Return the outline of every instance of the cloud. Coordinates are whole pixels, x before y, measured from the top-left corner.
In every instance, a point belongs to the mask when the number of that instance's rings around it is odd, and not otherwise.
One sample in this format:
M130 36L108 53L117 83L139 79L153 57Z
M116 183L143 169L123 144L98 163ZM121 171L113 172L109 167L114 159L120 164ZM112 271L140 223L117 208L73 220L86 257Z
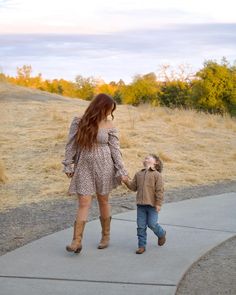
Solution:
M11 67L11 70L24 64L32 64L35 69L41 72L46 76L52 77L59 73L63 73L64 77L74 77L79 70L81 74L89 76L94 74L99 75L109 80L123 78L127 79L136 73L143 73L153 71L162 63L178 64L186 62L196 67L200 67L205 59L218 59L225 55L231 61L236 60L236 23L228 24L210 23L212 24L199 24L189 25L167 26L163 28L150 30L137 30L106 34L80 34L62 35L56 34L4 35L0 35L0 66L3 66L5 72Z
M198 50L203 46L228 46L235 49L236 45L236 24L219 24L208 24L169 26L161 29L145 30L137 30L107 34L73 34L69 35L51 34L30 34L4 35L0 35L0 46L1 44L0 55L4 50L4 55L14 55L18 53L22 56L34 55L35 56L48 55L61 56L76 56L82 53L86 55L96 56L107 51L111 52L123 53L127 52L134 53L149 53L162 52L162 54L174 53L176 49L186 51L191 50L193 51Z
M236 22L236 16L234 9L234 4L233 0L226 0L222 1L208 0L189 1L183 0L168 0L162 1L150 0L146 1L140 0L121 0L113 1L103 0L99 1L93 0L87 0L82 2L75 0L60 1L54 0L43 0L39 1L25 0L0 0L0 32L5 33L76 33L104 33L140 29L155 29L160 28L169 24L195 24L216 22L225 23Z
M107 16L114 16L126 18L131 22L133 18L137 23L145 20L149 20L154 19L156 24L165 24L192 23L201 23L205 22L210 23L213 19L212 17L204 13L205 12L197 13L193 11L188 11L183 9L171 8L134 8L130 10L120 9L105 9L102 13Z
M10 9L19 7L19 2L14 0L0 0L0 10L5 9Z

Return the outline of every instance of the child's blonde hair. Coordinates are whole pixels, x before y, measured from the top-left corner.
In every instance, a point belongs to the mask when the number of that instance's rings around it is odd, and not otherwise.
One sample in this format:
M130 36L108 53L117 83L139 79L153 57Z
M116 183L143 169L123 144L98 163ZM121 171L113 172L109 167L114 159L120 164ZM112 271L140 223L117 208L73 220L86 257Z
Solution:
M158 156L154 154L150 154L150 156L151 156L156 160L155 169L159 172L161 173L163 169L163 163L160 158L159 156L158 158Z

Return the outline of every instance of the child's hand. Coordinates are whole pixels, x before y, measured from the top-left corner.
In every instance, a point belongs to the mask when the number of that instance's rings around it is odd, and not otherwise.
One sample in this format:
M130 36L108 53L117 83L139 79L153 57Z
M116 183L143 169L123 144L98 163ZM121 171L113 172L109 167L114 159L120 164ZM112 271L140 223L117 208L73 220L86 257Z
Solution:
M160 205L156 205L156 211L159 213L161 209L161 206Z

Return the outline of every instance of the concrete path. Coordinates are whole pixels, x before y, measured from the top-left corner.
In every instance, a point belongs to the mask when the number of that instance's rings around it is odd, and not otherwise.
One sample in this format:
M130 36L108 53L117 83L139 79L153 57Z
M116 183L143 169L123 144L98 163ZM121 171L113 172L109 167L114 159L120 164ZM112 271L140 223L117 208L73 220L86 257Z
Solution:
M112 239L110 247L104 250L97 250L96 246L100 238L100 225L98 220L87 223L83 244L83 251L78 255L65 252L65 245L71 241L72 229L64 230L40 239L0 257L0 295L7 295L15 294L20 295L48 295L103 294L130 294L156 294L175 294L177 285L188 268L206 252L222 242L236 234L236 193L225 194L165 204L160 215L160 222L167 231L167 243L162 247L157 247L157 240L152 232L148 230L148 242L147 251L142 255L136 255L135 251L137 243L136 236L136 211L131 211L113 216L112 225Z

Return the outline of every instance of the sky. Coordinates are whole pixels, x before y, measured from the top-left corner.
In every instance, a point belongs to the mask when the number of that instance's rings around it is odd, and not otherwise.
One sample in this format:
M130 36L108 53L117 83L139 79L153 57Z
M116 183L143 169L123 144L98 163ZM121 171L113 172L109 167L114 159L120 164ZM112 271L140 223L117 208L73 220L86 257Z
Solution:
M88 0L84 1L74 0L42 0L38 1L28 0L0 0L0 70L7 74L15 75L17 66L31 64L33 68L33 74L42 73L44 78L62 78L74 80L77 75L98 77L103 79L107 82L122 79L129 83L136 74L144 74L150 72L157 72L161 65L169 64L175 67L180 64L188 65L194 72L202 67L204 60L213 59L220 61L224 55L231 63L236 59L236 18L234 1L230 0L219 1L207 0L167 0L163 1L153 0L112 0Z

